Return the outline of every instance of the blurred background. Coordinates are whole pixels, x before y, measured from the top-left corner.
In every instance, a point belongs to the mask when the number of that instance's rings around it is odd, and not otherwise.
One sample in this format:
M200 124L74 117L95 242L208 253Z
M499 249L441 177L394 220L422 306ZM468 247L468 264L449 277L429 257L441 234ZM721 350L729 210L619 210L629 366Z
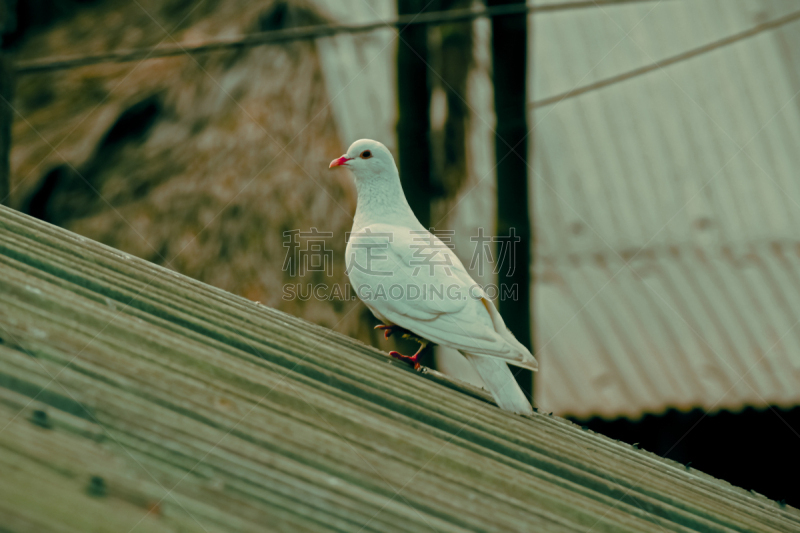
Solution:
M407 197L423 224L452 235L450 241L477 281L517 287L517 296L497 302L511 330L537 354L541 372L517 375L536 407L795 506L800 503L800 265L800 4L791 0L597 0L593 1L335 0L0 0L0 105L0 197L6 205L192 277L389 350L396 346L371 330L377 322L361 303L346 298L284 297L286 284L345 284L344 250L356 205L349 173L328 171L328 162L359 137L381 140L396 154ZM333 270L287 269L288 235L313 229L330 234L322 240ZM477 381L458 354L436 349L426 363L465 380ZM483 234L492 236L489 269L472 261ZM518 236L512 262L499 268L503 239Z

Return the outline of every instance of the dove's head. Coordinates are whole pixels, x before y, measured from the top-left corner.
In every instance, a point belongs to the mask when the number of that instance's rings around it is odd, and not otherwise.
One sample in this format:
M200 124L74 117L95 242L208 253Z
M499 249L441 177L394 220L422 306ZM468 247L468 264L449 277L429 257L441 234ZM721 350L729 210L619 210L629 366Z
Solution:
M386 176L396 175L397 169L392 154L382 143L368 139L361 139L353 143L345 154L330 163L329 168L344 166L351 170L357 181Z
M345 154L331 162L329 168L346 166L352 173L357 194L357 207L354 219L353 231L379 220L386 223L393 223L399 225L419 225L405 197L400 180L397 167L390 151L381 143L373 140L361 139L353 143Z

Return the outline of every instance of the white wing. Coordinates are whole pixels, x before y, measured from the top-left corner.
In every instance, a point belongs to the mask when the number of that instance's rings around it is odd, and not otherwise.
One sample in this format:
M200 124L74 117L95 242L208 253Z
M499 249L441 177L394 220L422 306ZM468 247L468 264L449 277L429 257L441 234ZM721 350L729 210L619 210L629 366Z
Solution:
M536 368L535 359L508 331L498 313L481 288L470 276L459 259L442 241L428 232L383 224L374 224L351 236L347 248L347 271L356 293L379 318L407 329L418 335L435 343L467 352L498 357L522 366Z

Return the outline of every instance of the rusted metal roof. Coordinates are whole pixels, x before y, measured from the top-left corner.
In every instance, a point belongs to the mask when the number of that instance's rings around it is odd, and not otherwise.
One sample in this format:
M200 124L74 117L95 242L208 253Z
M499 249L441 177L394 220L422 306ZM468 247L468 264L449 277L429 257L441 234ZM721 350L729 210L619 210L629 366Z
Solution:
M800 403L800 242L800 111L798 107L800 23L793 22L670 66L535 110L534 195L536 238L536 327L541 370L536 383L537 404L544 409L575 416L637 416L670 408L739 409L745 406L793 406ZM531 100L537 101L665 59L798 10L797 3L780 0L760 2L709 0L647 3L536 15L533 19Z

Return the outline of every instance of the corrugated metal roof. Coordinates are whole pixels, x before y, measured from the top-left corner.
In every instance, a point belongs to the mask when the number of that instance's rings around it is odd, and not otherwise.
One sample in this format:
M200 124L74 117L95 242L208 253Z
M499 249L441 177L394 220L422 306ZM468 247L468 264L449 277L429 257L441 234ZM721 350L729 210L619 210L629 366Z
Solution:
M4 531L317 531L522 531L577 532L798 531L800 512L691 469L547 415L515 416L494 407L486 394L433 372L420 373L353 339L244 299L0 206L0 520Z
M538 406L558 413L575 415L636 416L669 408L739 409L744 406L793 405L800 403L800 286L800 112L797 101L800 24L795 22L669 67L533 111L535 143L536 311L541 369L536 388ZM780 0L763 2L707 0L647 3L536 15L532 43L532 100L541 99L637 68L747 29L797 9L797 3Z
M386 29L363 34L342 34L318 39L317 50L321 59L320 63L329 95L329 103L336 118L337 127L345 149L353 141L362 138L380 139L391 148L395 147L396 101L395 81L396 77L395 59L399 34L388 24ZM367 0L314 0L314 4L331 19L337 22L355 24L391 19L397 12L394 2Z

